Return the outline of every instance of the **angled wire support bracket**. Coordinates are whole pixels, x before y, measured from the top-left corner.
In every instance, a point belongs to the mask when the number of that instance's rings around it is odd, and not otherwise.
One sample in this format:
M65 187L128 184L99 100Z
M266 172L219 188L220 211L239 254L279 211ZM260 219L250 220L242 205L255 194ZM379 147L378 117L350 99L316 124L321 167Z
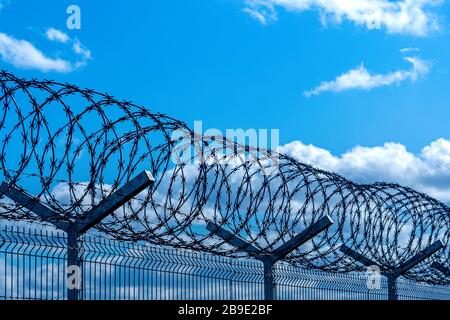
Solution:
M118 190L109 196L89 211L85 212L81 218L74 222L62 221L58 221L60 215L55 211L42 204L39 199L28 194L24 191L12 186L10 186L3 182L0 186L0 195L4 195L23 207L39 216L43 220L51 223L57 228L66 232L73 232L79 235L83 234L100 222L109 215L129 201L146 188L151 186L155 181L150 172L144 171L128 182Z
M238 249L245 252L259 260L269 260L274 263L285 258L288 254L307 242L325 230L333 224L331 217L325 216L304 230L296 236L273 251L269 254L264 254L258 249L251 244L245 241L214 223L210 221L207 226L207 230L223 239L224 241Z
M82 217L76 220L75 222L58 220L63 218L58 213L40 202L39 199L28 194L24 191L3 182L0 186L0 196L6 196L24 208L36 214L43 220L52 224L57 228L67 233L67 267L80 266L81 262L81 258L79 252L79 237L129 201L135 196L145 189L152 186L155 180L149 171L144 171L110 195L89 211L85 212ZM78 300L80 297L80 288L68 288L68 300Z
M408 260L397 267L393 268L389 270L381 267L380 264L351 249L344 245L340 246L340 251L346 255L357 261L366 267L377 266L380 268L381 274L387 277L388 281L388 290L389 300L396 300L398 299L396 282L397 278L403 275L414 267L445 247L441 240L438 240L433 243Z
M285 258L290 253L316 236L330 227L333 223L331 217L326 216L311 225L296 236L268 254L264 253L249 243L221 227L213 222L209 222L206 227L208 231L224 240L227 243L240 250L245 252L259 261L263 262L264 268L264 294L265 300L274 300L276 297L276 287L274 281L273 268L275 263Z
M209 222L206 228L207 230L221 238L226 242L236 248L247 253L247 254L257 256L261 253L257 248L243 240L237 236L219 226L213 222Z
M78 234L82 234L86 232L104 219L133 198L135 196L145 189L153 184L155 180L150 172L144 171L124 185L118 190L109 196L92 209L84 214L83 217L75 222L75 229Z
M58 221L59 214L41 203L39 199L28 194L26 192L15 187L2 182L0 186L0 195L4 195L18 204L24 208L37 215L44 221L48 222L52 224L57 228L67 232L69 224L63 221Z
M402 264L394 270L394 272L397 277L402 275L410 270L420 263L422 262L437 252L445 247L442 241L441 240L437 240L432 244L427 247L416 255L411 258L404 263Z

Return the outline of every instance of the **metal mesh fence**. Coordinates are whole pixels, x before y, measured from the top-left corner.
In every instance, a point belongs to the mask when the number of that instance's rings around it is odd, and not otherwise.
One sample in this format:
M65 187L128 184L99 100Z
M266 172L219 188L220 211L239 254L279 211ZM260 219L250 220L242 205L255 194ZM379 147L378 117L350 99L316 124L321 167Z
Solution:
M84 236L80 248L82 281L81 298L87 300L248 300L260 300L264 299L263 266L259 261L228 258L204 253L158 247L89 236ZM41 230L40 231L7 227L0 230L0 300L60 300L67 299L67 291L66 276L67 240L64 233ZM282 300L387 300L387 281L382 277L380 289L368 289L366 274L361 272L344 274L302 269L285 263L280 263L275 268L276 298ZM398 299L450 299L450 287L423 284L404 279L398 279Z

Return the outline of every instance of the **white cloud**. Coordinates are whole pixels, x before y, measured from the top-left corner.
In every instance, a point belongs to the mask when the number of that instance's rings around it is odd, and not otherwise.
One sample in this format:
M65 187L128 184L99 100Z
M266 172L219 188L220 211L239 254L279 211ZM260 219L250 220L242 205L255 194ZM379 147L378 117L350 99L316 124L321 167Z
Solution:
M46 31L46 35L49 40L63 43L67 43L70 39L70 37L65 33L61 31L54 28L50 28Z
M45 72L53 71L60 72L68 72L73 70L72 64L68 61L59 58L53 59L46 56L32 44L25 40L18 40L4 33L0 33L0 55L3 61L13 64L16 68L35 69Z
M404 48L400 50L400 53L404 54L412 52L416 52L421 51L417 48Z
M339 92L356 89L363 90L370 90L379 87L395 85L407 80L414 82L420 77L425 76L429 72L431 64L427 61L414 57L405 57L405 60L412 64L411 70L399 70L385 74L374 74L367 70L363 64L358 67L338 76L335 80L322 82L320 85L311 90L305 91L304 95L308 97L314 95L318 95L324 92Z
M419 36L423 36L431 32L439 29L438 17L433 13L432 8L437 7L443 3L443 0L401 0L397 1L381 0L245 0L246 6L245 11L261 22L266 23L277 19L276 8L281 7L289 11L296 11L301 12L311 10L318 11L322 22L326 23L331 20L334 23L340 23L345 20L351 21L357 25L361 25L365 26L369 29L378 29L385 28L389 33L400 34L409 34Z
M85 59L90 59L91 57L91 51L81 44L81 42L77 39L75 39L73 44L73 48L74 52L80 55Z
M265 25L271 20L275 19L275 14L273 10L264 10L264 8L255 9L250 7L247 7L242 10L253 18L257 20L262 24Z
M408 151L404 145L397 143L386 143L382 146L370 147L358 146L349 151L337 156L325 149L312 145L306 145L298 140L280 147L280 151L290 155L301 162L313 165L323 169L336 172L356 182L363 183L371 183L379 181L393 182L412 187L428 194L444 202L450 203L450 141L443 139L438 139L423 148L419 154L414 154Z
M87 60L91 59L91 51L84 46L78 39L72 39L65 33L54 28L49 28L46 32L46 36L48 40L64 44L71 44L71 49L78 57L78 61L71 61L58 58L50 58L28 41L24 40L20 40L6 34L0 32L0 56L4 62L13 64L16 68L31 69L36 69L45 72L53 71L56 72L69 72L86 65Z
M76 38L73 39L68 35L62 31L54 28L48 28L46 34L47 38L51 41L54 41L66 44L70 42L73 52L82 57L83 61L79 63L84 63L92 57L91 51L87 48Z

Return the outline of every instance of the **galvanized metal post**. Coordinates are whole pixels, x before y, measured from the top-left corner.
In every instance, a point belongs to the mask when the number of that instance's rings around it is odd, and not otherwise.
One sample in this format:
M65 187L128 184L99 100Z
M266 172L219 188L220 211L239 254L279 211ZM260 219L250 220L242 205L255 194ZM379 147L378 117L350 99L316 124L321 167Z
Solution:
M438 240L433 243L417 254L399 266L395 268L389 270L379 268L382 272L381 274L387 277L388 283L388 300L398 300L398 293L397 280L398 278L429 257L445 247L442 241ZM344 245L339 248L341 252L368 267L381 265L377 263Z
M276 284L274 280L274 264L272 260L270 259L265 259L263 260L264 270L264 296L265 300L276 300Z
M1 193L30 211L40 216L43 220L52 224L57 228L66 232L67 236L67 268L75 266L81 269L81 259L79 249L79 238L85 233L108 216L146 188L152 186L155 180L149 171L144 171L138 175L112 194L102 201L96 206L83 214L84 215L74 222L61 221L62 215L49 208L40 202L37 198L27 194L26 192L3 182L0 186ZM72 289L68 282L68 300L80 300L80 289L76 287ZM77 282L83 283L82 279L77 279ZM69 283L69 275L66 275L68 281Z
M387 276L388 290L388 300L390 301L394 301L398 300L397 280L397 277L394 275L389 275Z
M207 230L223 239L227 243L247 253L263 263L264 269L264 300L276 300L276 285L274 277L274 267L275 263L285 258L288 254L325 230L333 224L332 220L329 216L325 216L311 225L296 236L268 254L258 249L251 244L238 237L232 233L224 229L213 222L209 222L207 226Z

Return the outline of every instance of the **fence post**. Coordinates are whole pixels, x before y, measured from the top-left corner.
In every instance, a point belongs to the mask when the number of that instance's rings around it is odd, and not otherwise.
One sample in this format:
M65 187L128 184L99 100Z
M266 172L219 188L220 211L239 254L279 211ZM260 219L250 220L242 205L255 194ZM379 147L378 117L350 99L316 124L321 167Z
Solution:
M332 219L327 215L308 227L296 236L268 254L258 249L251 244L247 242L212 222L208 223L206 228L210 233L218 236L231 245L245 252L259 261L263 262L264 270L264 300L276 300L276 285L273 272L275 263L285 258L288 254L330 227L333 223Z
M275 300L276 298L276 284L274 280L274 264L271 259L265 259L263 260L264 270L264 294L265 300Z
M81 267L81 258L79 252L79 241L80 237L104 219L129 201L146 188L152 186L155 180L149 171L144 171L120 188L91 209L83 214L77 221L71 222L63 221L66 217L51 209L40 202L38 198L28 195L25 191L9 185L3 182L0 187L3 194L20 205L39 216L45 221L52 224L57 228L67 233L67 267ZM73 288L68 284L70 279L67 274L68 300L79 300L79 290L77 287ZM83 279L77 279L77 283L83 283ZM78 276L82 276L81 272Z
M390 269L380 268L381 274L387 277L388 283L388 300L398 300L398 296L397 279L404 274L410 270L418 264L422 262L438 251L445 247L441 240L438 240L433 243L417 254L399 266L395 268ZM379 266L381 265L351 249L344 245L339 248L341 252L355 260L368 267L373 266Z
M388 296L388 298L389 301L394 301L398 300L397 276L396 278L395 275L387 275Z

